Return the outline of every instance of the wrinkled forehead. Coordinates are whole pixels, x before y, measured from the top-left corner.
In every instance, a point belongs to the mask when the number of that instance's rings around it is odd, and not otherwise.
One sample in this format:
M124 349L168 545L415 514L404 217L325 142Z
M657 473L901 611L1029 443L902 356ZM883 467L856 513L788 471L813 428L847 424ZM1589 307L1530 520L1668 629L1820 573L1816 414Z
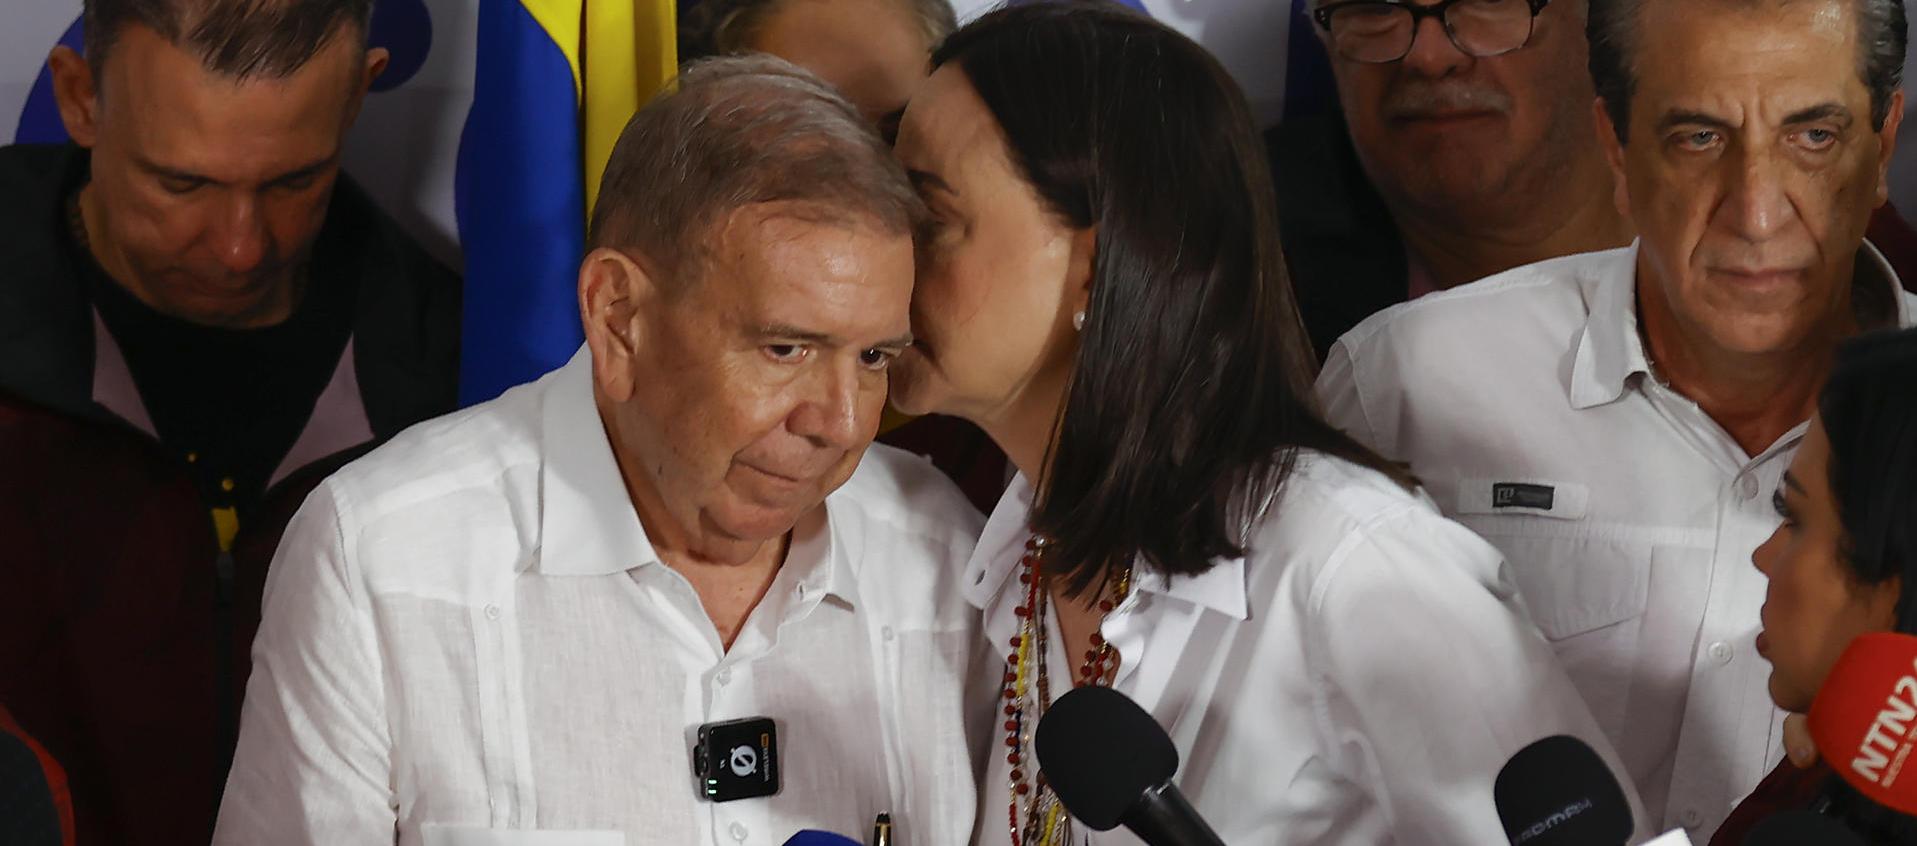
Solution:
M1855 0L1686 0L1646 3L1637 22L1633 72L1641 104L1655 112L1670 108L1739 113L1722 117L1762 120L1767 112L1778 112L1772 118L1824 103L1867 108L1870 93L1861 75L1858 22Z
M238 78L209 70L201 59L142 26L129 27L114 48L99 87L101 129L117 135L155 164L235 183L266 177L288 165L301 166L336 155L345 131L363 64L363 50L349 39L335 39L296 72L282 78Z
M804 317L850 329L865 327L881 333L895 330L904 319L903 304L909 297L913 279L911 233L886 224L878 215L821 203L767 202L735 208L707 230L697 288L707 300L742 315Z

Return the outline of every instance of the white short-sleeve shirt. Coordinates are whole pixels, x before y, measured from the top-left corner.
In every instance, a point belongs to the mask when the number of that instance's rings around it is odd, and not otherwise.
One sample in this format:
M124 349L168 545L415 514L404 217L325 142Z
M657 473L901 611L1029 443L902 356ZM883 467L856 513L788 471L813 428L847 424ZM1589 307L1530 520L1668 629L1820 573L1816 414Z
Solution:
M1621 755L1660 829L1683 827L1702 843L1781 757L1781 717L1766 692L1769 668L1753 648L1766 583L1749 558L1780 522L1769 501L1808 424L1801 425L1752 457L1693 402L1654 379L1639 333L1635 302L1636 244L1626 248L1548 260L1389 309L1363 322L1333 346L1317 386L1331 422L1390 458L1407 461L1444 512L1497 545L1511 564L1528 607ZM1898 325L1909 326L1917 306L1875 249L1864 245L1859 284L1892 286Z
M1121 655L1114 688L1135 700L1167 730L1180 755L1177 785L1227 844L1446 844L1474 846L1507 842L1492 795L1497 774L1515 753L1540 738L1566 733L1586 741L1619 773L1618 761L1547 645L1526 617L1497 550L1379 472L1313 453L1302 453L1276 501L1257 519L1245 558L1219 560L1202 576L1168 578L1155 571L1139 571L1127 598L1108 615L1100 631ZM1002 663L1020 623L1013 610L1023 597L1016 575L1026 539L1032 487L1021 474L990 517L968 570L968 596L983 609L985 627ZM1009 845L1009 760L1000 741L983 785L977 843ZM1076 830L1092 845L1140 844L1124 829L1095 835L1082 825ZM1074 675L1056 636L1048 662L1055 680ZM1070 686L1054 683L1055 698Z
M863 838L881 811L894 816L897 844L944 846L968 839L974 817L979 696L966 688L980 650L976 614L964 601L959 580L982 519L929 463L874 445L852 478L796 527L785 564L728 652L688 581L658 560L628 498L591 397L589 355L583 350L563 369L489 403L415 427L322 484L295 518L272 566L237 751L216 835L219 844L692 844L778 846L799 829L816 828ZM761 715L777 722L783 790L774 796L714 804L699 797L690 752L699 725Z

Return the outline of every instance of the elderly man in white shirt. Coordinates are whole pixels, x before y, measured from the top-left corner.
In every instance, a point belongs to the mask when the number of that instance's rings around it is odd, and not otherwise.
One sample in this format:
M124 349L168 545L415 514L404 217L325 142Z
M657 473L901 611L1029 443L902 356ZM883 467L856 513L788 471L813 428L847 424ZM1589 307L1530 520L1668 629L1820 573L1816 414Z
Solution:
M1821 0L1790 5L1709 0L1693 3L1593 4L1590 32L1602 135L1618 179L1618 199L1643 236L1629 248L1541 262L1378 314L1335 345L1317 384L1332 420L1381 452L1408 461L1445 512L1489 538L1510 560L1529 608L1619 751L1656 823L1687 828L1701 843L1779 758L1783 731L1766 690L1768 668L1753 644L1765 585L1749 556L1779 523L1768 499L1802 437L1835 344L1864 328L1912 324L1917 306L1863 235L1866 219L1886 197L1885 176L1902 111L1903 13L1898 0Z
M484 405L416 427L321 485L292 524L272 568L237 752L215 840L223 844L779 844L803 828L863 834L881 812L895 820L894 844L962 844L974 821L976 752L965 689L981 641L958 582L981 519L931 465L870 443L886 395L886 366L910 341L911 234L925 212L883 143L841 96L785 62L755 57L702 63L632 120L611 157L578 284L587 346L560 370ZM692 751L702 726L759 718L740 740L715 739L707 775L722 801L708 800Z

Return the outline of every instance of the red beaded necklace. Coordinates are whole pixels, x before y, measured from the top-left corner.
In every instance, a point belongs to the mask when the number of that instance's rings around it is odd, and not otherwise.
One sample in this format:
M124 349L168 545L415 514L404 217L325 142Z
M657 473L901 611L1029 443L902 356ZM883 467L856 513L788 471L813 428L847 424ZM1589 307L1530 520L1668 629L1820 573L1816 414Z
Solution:
M1031 731L1050 702L1049 679L1045 664L1049 597L1042 565L1050 540L1036 533L1028 540L1020 562L1019 578L1024 595L1022 603L1013 609L1019 623L1019 633L1011 638L1003 690L1007 755L1010 772L1009 822L1012 846L1057 846L1071 840L1071 819L1047 784L1042 772L1032 771L1036 778L1028 778L1023 755L1031 746ZM1091 636L1091 646L1074 680L1075 686L1111 686L1116 673L1118 653L1096 630ZM1109 614L1125 597L1130 589L1131 569L1128 565L1116 575L1112 596L1099 599L1097 606L1102 614Z

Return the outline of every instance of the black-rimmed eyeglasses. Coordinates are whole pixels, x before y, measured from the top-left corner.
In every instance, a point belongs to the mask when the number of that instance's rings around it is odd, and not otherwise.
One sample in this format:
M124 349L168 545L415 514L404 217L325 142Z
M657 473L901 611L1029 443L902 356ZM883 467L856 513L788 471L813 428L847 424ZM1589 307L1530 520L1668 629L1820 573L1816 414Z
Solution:
M1400 60L1409 54L1423 18L1438 18L1450 41L1463 53L1477 57L1491 57L1514 51L1526 45L1533 31L1536 16L1550 0L1443 0L1431 5L1417 5L1396 0L1332 0L1313 10L1314 20L1329 33L1334 50L1345 59L1367 63L1388 63Z

